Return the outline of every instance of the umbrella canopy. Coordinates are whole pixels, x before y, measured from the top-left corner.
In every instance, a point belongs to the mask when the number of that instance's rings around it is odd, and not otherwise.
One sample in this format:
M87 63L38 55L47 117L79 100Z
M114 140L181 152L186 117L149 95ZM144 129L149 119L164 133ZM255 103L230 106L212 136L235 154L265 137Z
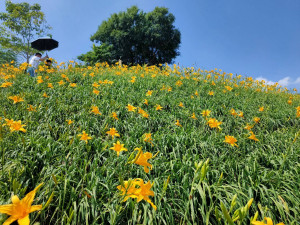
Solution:
M58 41L55 40L51 38L47 37L43 38L40 38L36 40L31 43L31 47L40 51L45 51L45 50L49 51L58 47Z

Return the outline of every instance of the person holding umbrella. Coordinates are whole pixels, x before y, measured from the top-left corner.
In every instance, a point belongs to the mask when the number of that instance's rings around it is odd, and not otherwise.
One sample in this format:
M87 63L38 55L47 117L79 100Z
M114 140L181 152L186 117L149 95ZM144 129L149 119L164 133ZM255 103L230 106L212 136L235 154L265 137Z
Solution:
M44 61L45 59L49 58L47 54L46 56L42 58L42 54L40 53L36 53L30 60L29 65L30 63L30 65L27 70L27 72L31 75L29 76L34 77L35 75L35 71L38 67L40 61Z
M49 51L58 47L58 41L48 37L43 37L31 42L31 47L38 50L39 51ZM34 77L34 70L37 69L40 61L44 61L45 59L49 58L47 54L46 55L46 56L42 58L42 54L40 53L36 53L34 57L30 60L31 67L28 68L28 72L30 73L30 76ZM48 65L49 63L50 62L45 63ZM49 66L50 68L51 63L51 61Z

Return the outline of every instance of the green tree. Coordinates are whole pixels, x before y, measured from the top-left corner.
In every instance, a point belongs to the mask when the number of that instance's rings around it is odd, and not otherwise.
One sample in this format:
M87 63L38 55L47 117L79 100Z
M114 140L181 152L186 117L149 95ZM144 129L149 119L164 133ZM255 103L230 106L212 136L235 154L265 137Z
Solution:
M28 63L30 57L36 50L32 49L30 45L34 38L38 36L44 35L51 27L47 25L44 14L41 10L41 6L39 4L35 4L31 5L25 2L21 3L12 3L11 1L7 0L5 4L6 6L6 12L0 12L0 20L2 20L2 25L0 25L0 43L3 48L9 49L18 54L18 56L24 57Z
M141 64L156 65L160 63L171 63L174 58L180 54L178 50L180 43L181 35L179 30L175 28L174 24L175 18L173 14L169 12L167 8L161 7L157 7L151 12L145 13L134 6L126 10L128 11L113 14L107 21L103 21L94 35L91 36L91 41L101 44L97 46L94 45L92 51L77 57L81 60L92 64L101 61L107 61L112 63L121 59L126 64L130 65Z
M16 62L16 58L17 58L15 53L13 51L1 48L1 45L0 47L0 65L7 63L10 63L12 61Z

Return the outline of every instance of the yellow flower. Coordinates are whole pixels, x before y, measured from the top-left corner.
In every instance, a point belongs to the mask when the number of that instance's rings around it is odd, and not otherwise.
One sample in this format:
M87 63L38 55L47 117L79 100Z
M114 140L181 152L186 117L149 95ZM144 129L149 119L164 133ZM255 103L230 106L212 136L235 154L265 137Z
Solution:
M86 142L87 144L88 140L90 140L93 138L91 137L84 131L82 132L84 133L77 135L82 138L79 139L82 140Z
M11 82L4 82L6 83L2 83L2 85L0 87L3 87L4 88L12 86L13 83Z
M93 89L93 93L97 95L99 95L100 91L96 89Z
M207 123L208 123L209 127L212 128L216 128L220 129L220 124L221 126L222 122L217 120L214 118L210 118Z
M209 110L203 110L202 113L201 113L203 117L208 117L210 115L211 111Z
M48 88L53 88L53 87L52 83L48 83Z
M149 118L149 114L147 112L143 111L142 116L145 118Z
M252 131L250 131L250 137L249 135L248 139L253 140L256 142L257 141L259 141L256 137Z
M253 221L252 224L255 225L273 225L273 222L271 218L267 217L266 218L265 216L264 221ZM282 222L277 224L275 225L284 225L284 223ZM263 222L265 221L268 223Z
M264 106L260 107L259 108L259 112L263 112L264 110Z
M244 117L244 115L242 111L240 111L238 115L240 117Z
M141 202L139 201L143 200L147 201L156 211L157 208L150 199L149 196L154 196L154 192L151 190L150 190L153 185L153 184L149 183L151 182L149 180L146 184L143 182L139 183L140 188L137 189L135 193L136 196L137 194L137 202Z
M16 103L24 101L25 100L18 96L9 96L8 98L12 100L13 100L13 104L17 104Z
M29 213L42 209L42 205L32 205L35 195L37 191L43 184L43 183L39 185L34 189L34 190L30 192L21 200L16 195L12 196L12 204L4 205L0 206L0 213L4 213L10 216L3 224L4 225L8 225L12 223L17 220L18 224L21 225L28 225L30 224Z
M147 105L148 105L148 100L146 99L145 98L143 103Z
M214 94L214 92L213 91L209 91L208 94L208 95L213 96Z
M96 82L95 81L92 85L93 87L98 88L100 85Z
M144 141L149 143L153 144L152 141L153 140L151 136L151 133L145 133L144 136L145 136Z
M184 108L184 106L182 102L180 102L178 106Z
M254 126L255 125L251 125L247 123L245 127L243 128L250 131Z
M259 117L255 117L254 116L253 121L256 123L260 122L260 118Z
M158 104L157 106L156 104L156 110L159 111L157 110L162 110L163 107Z
M26 131L23 127L27 125L21 124L21 120L18 121L13 121L10 126L10 131L12 132L17 131L21 131L25 133Z
M115 136L120 137L120 135L116 129L114 128L110 128L110 130L106 132L107 134L112 136L113 139L114 137Z
M152 96L153 91L149 90L148 90L146 94L146 96Z
M147 160L152 158L152 153L148 152L143 153L142 149L140 148L136 148L135 150L139 151L137 156L138 156L134 161L134 163L140 165L144 167L144 171L147 173L149 173L149 168L152 169L152 165L148 162L147 161Z
M5 119L6 123L2 125L4 126L8 126L9 127L13 124L14 120L13 119L9 120L11 119Z
M45 92L44 92L42 96L46 98L49 97Z
M191 117L193 119L197 120L197 118L194 112Z
M57 82L59 85L63 85L65 82L63 80L59 80L61 81Z
M128 200L129 197L134 198L138 197L134 194L137 190L136 185L140 182L138 181L142 179L136 178L136 179L127 181L124 181L122 185L118 185L117 188L121 191L121 195L125 195L124 202Z
M32 106L33 105L29 105L27 109L29 111L36 111L36 107Z
M176 120L176 121L175 125L178 126L182 127L182 126L179 121L180 120Z
M234 109L232 108L230 111L231 115L236 116L238 115Z
M229 86L225 86L225 88L229 91L231 91L233 88Z
M92 106L91 109L92 107L91 113L94 113L96 115L102 115L100 112L98 107L96 106Z
M66 120L66 121L68 124L69 125L73 123L73 121L71 120Z
M231 136L227 135L226 137L225 135L225 139L224 142L230 144L232 146L237 146L238 147L237 143L236 145L237 140L233 137L235 136Z
M117 116L116 112L112 112L112 117L117 120L119 120L119 118Z
M288 100L287 102L290 106L292 104L292 100Z
M123 201L127 201L129 197L130 198L137 198L137 202L141 202L139 201L144 200L146 201L156 210L157 208L152 202L149 197L150 196L154 196L154 192L150 190L153 185L149 181L145 184L143 180L139 178L137 178L133 180L126 181L121 185L117 186L117 187L122 193L120 194L125 196L125 197Z
M128 106L126 106L129 112L130 111L135 112L136 109L137 108L132 105L128 104Z
M117 152L117 156L119 156L120 152L123 151L127 151L127 150L124 146L124 144L121 144L118 140L116 144L115 142L113 145L114 146L109 149L113 150Z
M78 85L75 83L70 83L70 87L76 87Z
M38 85L39 84L44 82L42 78L38 78L37 81Z
M180 80L176 82L175 85L180 87L183 83L182 84L182 80L181 82Z

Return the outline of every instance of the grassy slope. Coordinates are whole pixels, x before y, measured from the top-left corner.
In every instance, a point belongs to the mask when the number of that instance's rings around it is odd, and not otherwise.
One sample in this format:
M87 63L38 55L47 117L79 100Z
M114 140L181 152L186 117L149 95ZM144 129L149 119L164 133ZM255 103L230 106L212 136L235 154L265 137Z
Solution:
M299 223L300 205L300 175L299 171L300 137L295 139L300 127L300 120L296 116L296 107L300 105L300 96L277 91L274 87L268 92L258 91L259 87L249 79L244 81L226 75L226 80L217 72L208 72L196 73L187 79L169 70L170 76L165 76L157 69L125 69L100 67L80 70L72 68L63 72L77 87L70 87L68 82L60 87L57 82L63 79L60 73L52 73L48 81L43 74L44 82L38 85L36 79L20 73L16 79L9 79L14 83L12 87L0 88L0 111L1 123L5 123L4 118L20 120L26 125L27 133L17 132L11 133L7 127L0 128L1 165L0 188L0 204L9 204L12 191L22 197L40 183L44 181L44 185L37 194L35 204L45 204L53 190L55 194L51 203L38 217L36 212L31 215L32 222L36 215L41 224L94 224L136 224L140 223L171 224L187 222L194 224L218 224L216 213L221 215L219 219L220 224L225 224L220 207L221 200L229 210L233 196L237 193L237 201L234 210L245 205L252 198L255 199L243 224L249 224L250 218L258 211L260 221L265 216L271 217L275 223L295 224ZM150 197L158 208L155 212L145 200L137 204L133 199L123 203L116 187L121 181L137 177L155 182L152 188L156 197ZM137 146L154 154L160 151L156 158L149 160L153 167L149 174L145 173L142 166L126 164L129 156ZM211 117L223 122L220 131L209 127L200 112L207 109L211 110ZM193 164L209 159L209 167L205 179L200 181ZM260 142L249 140L249 132L244 129L246 123L254 124L253 117L260 117L261 121L252 129ZM150 115L148 120L135 112L128 112L126 106L129 104L140 107ZM129 152L122 152L119 157L110 148L118 140L125 145ZM98 96L93 93L92 83L106 79L115 83L111 84L100 84ZM93 139L86 144L77 137L84 129ZM233 147L224 142L226 135L234 136L237 140L238 147ZM116 128L121 136L113 140L105 133L112 127ZM14 95L22 95L25 101L14 105L8 97ZM143 133L152 133L153 145L143 141ZM92 104L98 106L102 115L97 116L90 113ZM244 112L244 118L231 115L230 108ZM35 113L27 110L29 104L38 107ZM119 120L115 120L110 116L113 111L118 114ZM166 192L163 187L169 175L170 179ZM155 111L156 104L160 104L164 110ZM161 90L163 86L172 87L172 91ZM153 90L152 96L146 96L147 90ZM224 93L226 85L234 88ZM65 122L69 118L75 122L69 125ZM132 76L136 76L135 84L130 82ZM264 112L258 112L259 106L264 106ZM183 127L175 126L177 118ZM180 79L184 83L180 86L175 85ZM53 83L53 89L47 87L47 83ZM208 91L214 91L214 96L208 96ZM293 99L291 105L287 103L291 95ZM190 118L194 112L198 120ZM177 106L180 102L184 103L184 108ZM42 97L45 91L50 98ZM144 99L148 99L149 105L143 103ZM92 72L96 73L94 77L88 76ZM211 85L214 78L216 85ZM52 176L56 178L57 186Z

